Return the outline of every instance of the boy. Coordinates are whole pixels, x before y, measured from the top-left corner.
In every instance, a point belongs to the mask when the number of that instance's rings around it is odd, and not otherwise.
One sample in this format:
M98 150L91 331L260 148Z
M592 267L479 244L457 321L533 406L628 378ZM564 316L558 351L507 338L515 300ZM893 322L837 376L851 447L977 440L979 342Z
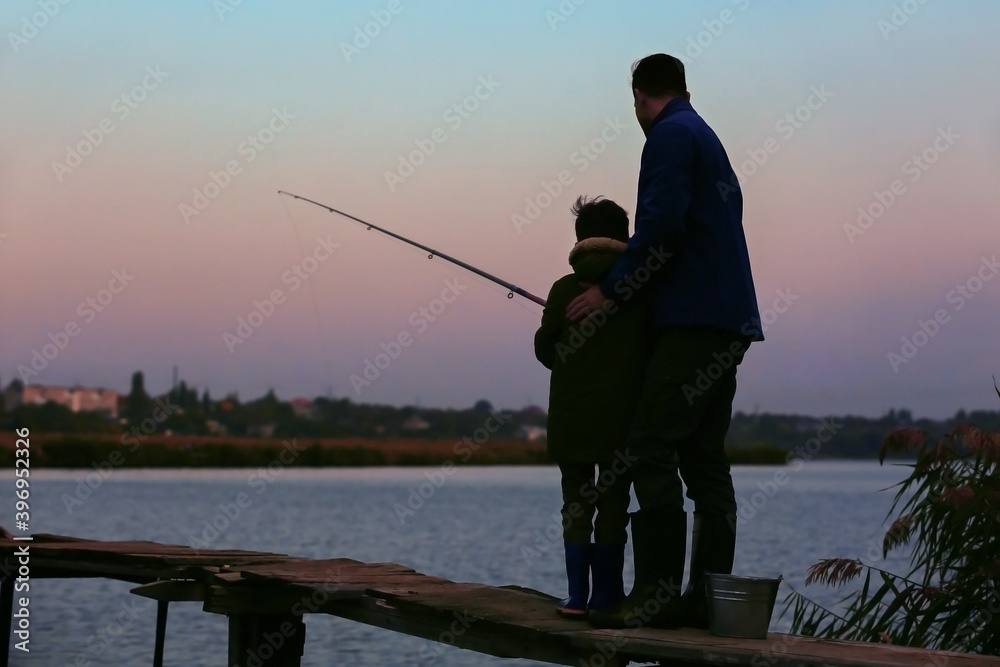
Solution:
M540 327L533 338L537 360L551 370L547 445L549 458L560 465L563 503L562 519L569 597L561 601L556 610L565 617L585 618L589 609L609 608L624 598L622 575L631 481L625 442L639 395L651 345L651 310L640 295L620 306L612 305L583 324L574 324L565 315L567 304L586 289L580 283L600 283L627 245L629 222L627 213L611 200L579 197L573 207L577 242L568 256L574 272L556 281L549 292ZM589 600L591 572L593 576L593 593Z

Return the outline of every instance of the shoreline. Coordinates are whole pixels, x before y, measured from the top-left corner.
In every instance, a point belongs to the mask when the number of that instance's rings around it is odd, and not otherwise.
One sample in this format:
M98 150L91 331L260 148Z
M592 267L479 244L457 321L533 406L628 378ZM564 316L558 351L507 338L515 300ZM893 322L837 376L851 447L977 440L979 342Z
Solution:
M250 468L275 464L296 467L341 467L430 466L555 465L547 459L545 443L519 440L487 440L479 444L471 438L388 438L384 439L348 438L254 438L223 436L154 435L139 443L130 435L126 445L118 438L103 434L78 434L44 433L31 436L31 467L35 469L150 468ZM786 451L775 448L727 449L732 465L768 465L785 464ZM0 435L0 458L6 467L13 467L15 435L11 433Z

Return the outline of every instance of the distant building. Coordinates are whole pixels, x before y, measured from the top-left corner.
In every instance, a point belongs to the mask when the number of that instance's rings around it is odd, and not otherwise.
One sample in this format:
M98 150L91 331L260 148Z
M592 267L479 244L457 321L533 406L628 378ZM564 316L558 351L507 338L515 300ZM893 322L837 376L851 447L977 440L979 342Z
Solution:
M15 379L4 392L5 407L9 411L21 405L43 405L50 400L75 412L96 412L105 414L109 418L117 418L119 411L119 393L115 390L100 388L74 387L70 388L44 385L26 385Z
M255 424L251 424L247 426L247 434L249 437L268 438L272 437L276 428L276 424L272 423L259 423Z
M290 404L296 416L308 419L314 418L314 405L312 401L306 398L295 398L290 401Z
M227 428L217 420L212 420L210 419L205 422L206 429L209 435L225 435L227 432Z
M401 426L404 431L420 431L430 429L431 424L418 415L412 415L403 422Z
M527 425L522 425L517 428L514 435L519 439L526 440L530 442L542 442L546 441L547 435L547 429L542 427Z

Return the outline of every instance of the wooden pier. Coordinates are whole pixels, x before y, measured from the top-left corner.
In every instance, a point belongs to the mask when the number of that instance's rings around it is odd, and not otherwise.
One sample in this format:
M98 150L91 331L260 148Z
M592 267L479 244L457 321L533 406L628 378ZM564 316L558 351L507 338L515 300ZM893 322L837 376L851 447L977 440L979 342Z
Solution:
M153 666L162 666L168 607L170 602L200 602L206 611L229 616L228 663L231 667L295 667L300 665L305 636L304 614L328 614L490 655L568 665L625 667L631 661L683 667L718 665L839 667L856 666L891 667L1000 667L1000 658L873 644L824 640L774 633L762 640L720 638L700 630L596 630L579 621L563 620L554 613L555 598L530 589L453 582L390 563L365 563L347 559L314 560L277 554L242 551L204 550L147 542L106 542L43 534L33 535L31 541L15 540L0 527L0 603L5 609L1 665L7 665L20 549L30 547L30 578L110 578L138 584L131 592L158 601Z

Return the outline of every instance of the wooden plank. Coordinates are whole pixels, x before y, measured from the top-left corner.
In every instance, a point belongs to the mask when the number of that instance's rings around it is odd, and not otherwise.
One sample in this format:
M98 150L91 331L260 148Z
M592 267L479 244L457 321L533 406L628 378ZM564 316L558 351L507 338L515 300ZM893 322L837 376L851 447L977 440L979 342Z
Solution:
M229 563L217 563L211 559L201 559L186 557L174 559L144 556L104 558L78 558L73 554L42 554L32 549L32 575L40 578L61 577L81 577L102 576L140 583L155 579L176 578L196 578L201 575L209 568L220 570L231 570Z
M170 545L144 541L114 541L104 542L41 534L33 536L32 551L42 554L57 553L62 557L93 558L105 558L109 555L114 558L157 557L185 557L223 563L229 562L262 563L298 560L294 557L283 554L237 550L201 550L181 545ZM24 543L0 538L0 555L11 553Z
M203 606L204 611L223 614L246 613L292 614L299 615L318 612L324 603L335 600L357 600L364 596L364 589L347 589L327 591L311 586L298 586L284 583L252 582L242 580L237 582L211 584L207 586L207 596Z
M764 640L715 637L705 630L685 628L677 630L592 630L572 635L571 641L576 645L589 646L598 635L617 648L617 654L635 660L667 660L699 665L727 665L781 667L859 667L912 667L916 665L958 667L1000 667L1000 658L886 645L825 640L771 632Z
M281 577L247 578L248 581L291 583L317 586L322 585L364 589L386 593L395 592L399 594L414 593L433 587L453 586L454 582L442 579L432 579L417 575L404 574L398 575L372 576L368 577L361 575L350 577L327 578L295 577Z
M345 564L338 560L285 563L243 568L241 573L247 580L277 582L302 585L321 585L325 591L365 591L389 593L411 593L431 587L455 585L448 580L421 574L409 568L389 563L363 564Z
M122 541L106 541L55 535L43 533L32 534L32 548L38 547L48 549L78 549L119 551L137 553L149 552L153 553L166 552L175 550L200 551L207 553L255 555L288 556L283 554L271 554L267 552L260 552L241 550L198 550L186 545L175 545L142 540ZM22 544L23 542L7 538L0 537L0 548Z
M265 564L295 560L289 556L274 554L265 554L214 552L202 553L186 549L165 549L161 551L123 548L119 550L102 548L100 549L61 545L57 548L37 547L33 545L32 552L55 558L110 561L132 559L172 559L180 561L186 559L191 562L206 564Z
M361 563L347 559L330 559L326 560L287 560L282 562L240 567L246 578L277 579L292 581L325 581L338 578L348 580L357 576L369 577L407 575L422 577L429 577L410 568L392 563Z
M918 659L930 665L947 665L951 667L971 667L975 665L1000 665L1000 659L889 646L820 640L790 635L772 634L765 640L756 640L714 637L704 630L684 629L674 631L656 630L595 630L579 622L554 618L554 598L535 592L480 587L458 591L442 587L436 590L391 597L384 604L404 615L418 616L431 610L459 612L473 618L480 627L500 633L502 627L508 647L514 640L551 642L551 635L564 635L571 644L595 659L599 654L602 659L670 660L672 665L773 665L783 667L806 665L897 667L916 664Z
M560 617L555 610L558 599L530 589L507 589L480 585L476 588L468 590L440 587L435 590L418 591L412 594L398 594L393 596L393 602L401 607L414 606L430 606L446 610L462 610L492 622L537 628L541 623L553 629L575 630L580 628L581 622Z
M67 562L38 558L33 555L32 562L32 577L40 579L45 578L104 578L115 579L137 584L148 583L157 579L170 578L178 572L173 569L167 570L146 568L126 565L122 566L90 562Z
M129 590L132 594L160 601L204 601L207 597L207 588L205 584L193 581L159 580Z
M547 638L526 640L481 625L476 618L463 617L459 614L432 609L423 610L420 614L414 614L401 610L385 600L366 597L355 603L332 603L324 607L325 612L355 621L465 649L504 658L523 658L564 665L595 664L587 662L593 655L592 650L575 648L556 634L550 642ZM612 667L626 663L614 660L600 663Z
M33 551L32 557L32 575L39 578L80 578L105 577L140 584L147 583L159 579L193 579L203 575L204 571L198 565L169 566L149 561L104 562L92 560L62 560L49 557L36 556Z
M86 542L93 541L86 538L82 538L69 536L64 536L45 533L32 533L33 542L36 544L47 542Z
M555 613L556 598L530 589L457 582L420 573L396 563L364 563L350 559L315 560L250 551L204 550L139 541L104 542L41 534L32 543L33 577L108 577L141 583L133 592L163 603L172 600L203 601L205 611L231 614L237 635L233 646L244 654L240 660L249 660L273 623L260 619L300 619L304 613L326 613L495 656L525 658L561 664L624 665L629 661L661 661L676 667L731 665L782 667L843 667L859 665L870 667L900 667L912 665L959 667L1000 667L1000 658L774 634L761 641L715 637L702 630L596 630L579 621L563 619ZM0 555L11 556L22 544L0 534ZM290 656L288 664L297 664L297 656Z

